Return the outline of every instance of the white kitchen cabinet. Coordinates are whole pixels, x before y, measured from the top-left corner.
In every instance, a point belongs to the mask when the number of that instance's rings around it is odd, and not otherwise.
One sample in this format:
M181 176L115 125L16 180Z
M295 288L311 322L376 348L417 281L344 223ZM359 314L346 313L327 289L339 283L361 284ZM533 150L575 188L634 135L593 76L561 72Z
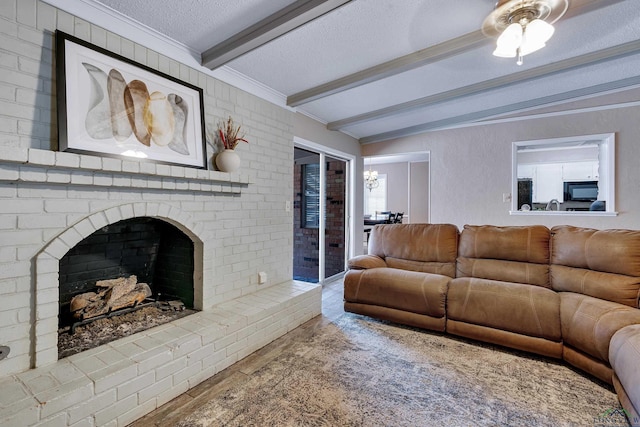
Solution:
M535 178L536 165L532 164L522 164L517 166L517 177L520 179L526 178L533 179Z
M562 163L562 179L565 181L583 181L598 180L598 161L585 161L583 162Z
M563 164L557 163L550 164L540 164L536 165L535 176L533 179L533 203L548 203L550 200L555 199L562 203L563 201L563 193L564 189L563 184Z
M518 164L517 175L519 179L527 178L532 179L533 183L532 203L547 203L553 199L557 199L560 203L564 202L564 181L591 181L598 180L598 161L580 161L578 162L556 163Z

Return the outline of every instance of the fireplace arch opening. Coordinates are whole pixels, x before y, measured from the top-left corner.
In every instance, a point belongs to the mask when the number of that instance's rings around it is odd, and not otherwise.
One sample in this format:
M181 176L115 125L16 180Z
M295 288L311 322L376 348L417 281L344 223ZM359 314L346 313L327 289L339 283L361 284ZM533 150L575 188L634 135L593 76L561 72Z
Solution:
M102 227L80 241L59 260L59 358L75 353L78 346L77 340L106 343L109 337L91 337L90 324L99 319L102 323L93 329L104 330L106 319L115 319L106 327L128 330L133 333L193 312L194 302L194 242L181 230L172 224L152 217L136 217L119 221ZM75 335L77 326L85 326L84 333L90 336L73 339L63 334ZM122 322L130 322L136 325L122 327ZM115 339L119 334L105 333ZM185 314L166 313L179 311Z

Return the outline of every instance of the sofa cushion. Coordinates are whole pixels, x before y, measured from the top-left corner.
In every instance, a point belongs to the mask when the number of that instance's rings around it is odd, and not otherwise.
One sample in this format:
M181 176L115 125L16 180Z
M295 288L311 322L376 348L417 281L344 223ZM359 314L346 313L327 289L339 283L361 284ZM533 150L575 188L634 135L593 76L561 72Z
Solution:
M549 279L549 266L546 264L536 264L523 262L499 260L487 259L480 259L460 257L457 263L457 277L472 277L534 285L550 288Z
M617 331L626 326L634 324L640 324L640 310L616 303L580 294L567 292L560 292L560 306L562 330L562 335L564 343L584 352L595 358L609 363L609 346L611 338Z
M611 229L607 230L599 230L569 226L557 226L552 228L552 248L551 263L573 267L589 269L604 272L640 277L640 231Z
M465 225L460 237L459 248L459 254L456 273L457 277L472 277L509 282L514 282L549 287L549 242L550 234L549 229L543 226L512 226L502 227L485 225L479 226Z
M447 318L454 320L499 329L529 336L543 338L557 342L561 341L560 314L560 300L557 293L547 288L522 284L475 278L456 278L450 282L447 297Z
M378 225L373 229L370 237L368 253L379 257L385 261L388 267L446 275L454 278L458 244L458 230L455 225L447 224L393 224L391 225Z
M369 304L417 313L439 318L445 317L445 306L447 286L451 278L443 275L402 270L390 268L376 268L365 270L351 270L346 273L344 281L344 298L346 302Z
M579 293L639 308L640 288L640 231L624 230L599 230L569 226L557 226L552 229L550 278L553 290Z
M628 411L633 425L640 425L640 329L640 325L631 325L623 328L614 334L611 340L609 351L609 359L615 373L616 381L614 381L614 385L618 394L625 397L620 399L624 406Z
M554 290L561 292L569 292L578 293L613 302L633 307L638 307L638 303L640 283L640 277L627 276L610 273L606 273L580 268L569 267L560 265L552 265L550 269L550 279Z

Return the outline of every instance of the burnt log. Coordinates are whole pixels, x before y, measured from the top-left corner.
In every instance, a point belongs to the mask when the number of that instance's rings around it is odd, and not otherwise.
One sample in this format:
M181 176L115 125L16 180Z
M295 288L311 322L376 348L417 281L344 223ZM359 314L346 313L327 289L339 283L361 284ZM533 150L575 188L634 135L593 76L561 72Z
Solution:
M138 283L133 290L117 299L116 300L108 301L107 304L111 309L112 311L137 305L152 295L150 287L145 283Z
M70 305L70 309L76 319L87 319L98 316L107 314L113 311L134 306L142 302L152 295L150 287L145 283L137 283L137 278L133 275L127 278L122 278L99 281L95 284L101 289L97 292L89 292L74 296L71 301Z

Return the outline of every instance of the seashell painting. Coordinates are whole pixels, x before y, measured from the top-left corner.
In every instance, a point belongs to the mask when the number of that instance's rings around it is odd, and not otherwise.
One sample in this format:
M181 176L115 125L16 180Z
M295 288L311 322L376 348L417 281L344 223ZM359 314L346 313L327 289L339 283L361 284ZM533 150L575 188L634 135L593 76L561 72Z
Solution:
M91 64L82 62L82 64L87 71L90 77L91 85L89 96L89 109L85 118L85 128L89 136L95 139L107 139L113 137L110 121L111 111L110 113L109 101L106 95L107 91L107 77L106 73L97 67Z
M144 122L151 136L153 142L160 146L166 146L172 141L175 128L174 111L166 96L160 92L156 91L150 95L145 106L143 114Z
M132 133L132 129L129 117L134 114L133 109L129 110L125 104L125 97L124 93L127 85L125 80L121 73L115 69L111 69L108 75L107 83L107 87L109 98L111 126L112 128L112 135L117 141L122 142L129 138Z
M175 128L172 140L167 147L181 154L189 155L189 151L186 142L186 128L188 113L188 106L180 96L172 93L167 96L167 98L172 108L175 121Z
M144 112L149 100L149 94L145 83L139 80L132 80L126 87L124 93L124 98L126 109L130 110L134 113L128 116L129 121L134 134L139 142L147 146L151 146L151 135L145 123Z

